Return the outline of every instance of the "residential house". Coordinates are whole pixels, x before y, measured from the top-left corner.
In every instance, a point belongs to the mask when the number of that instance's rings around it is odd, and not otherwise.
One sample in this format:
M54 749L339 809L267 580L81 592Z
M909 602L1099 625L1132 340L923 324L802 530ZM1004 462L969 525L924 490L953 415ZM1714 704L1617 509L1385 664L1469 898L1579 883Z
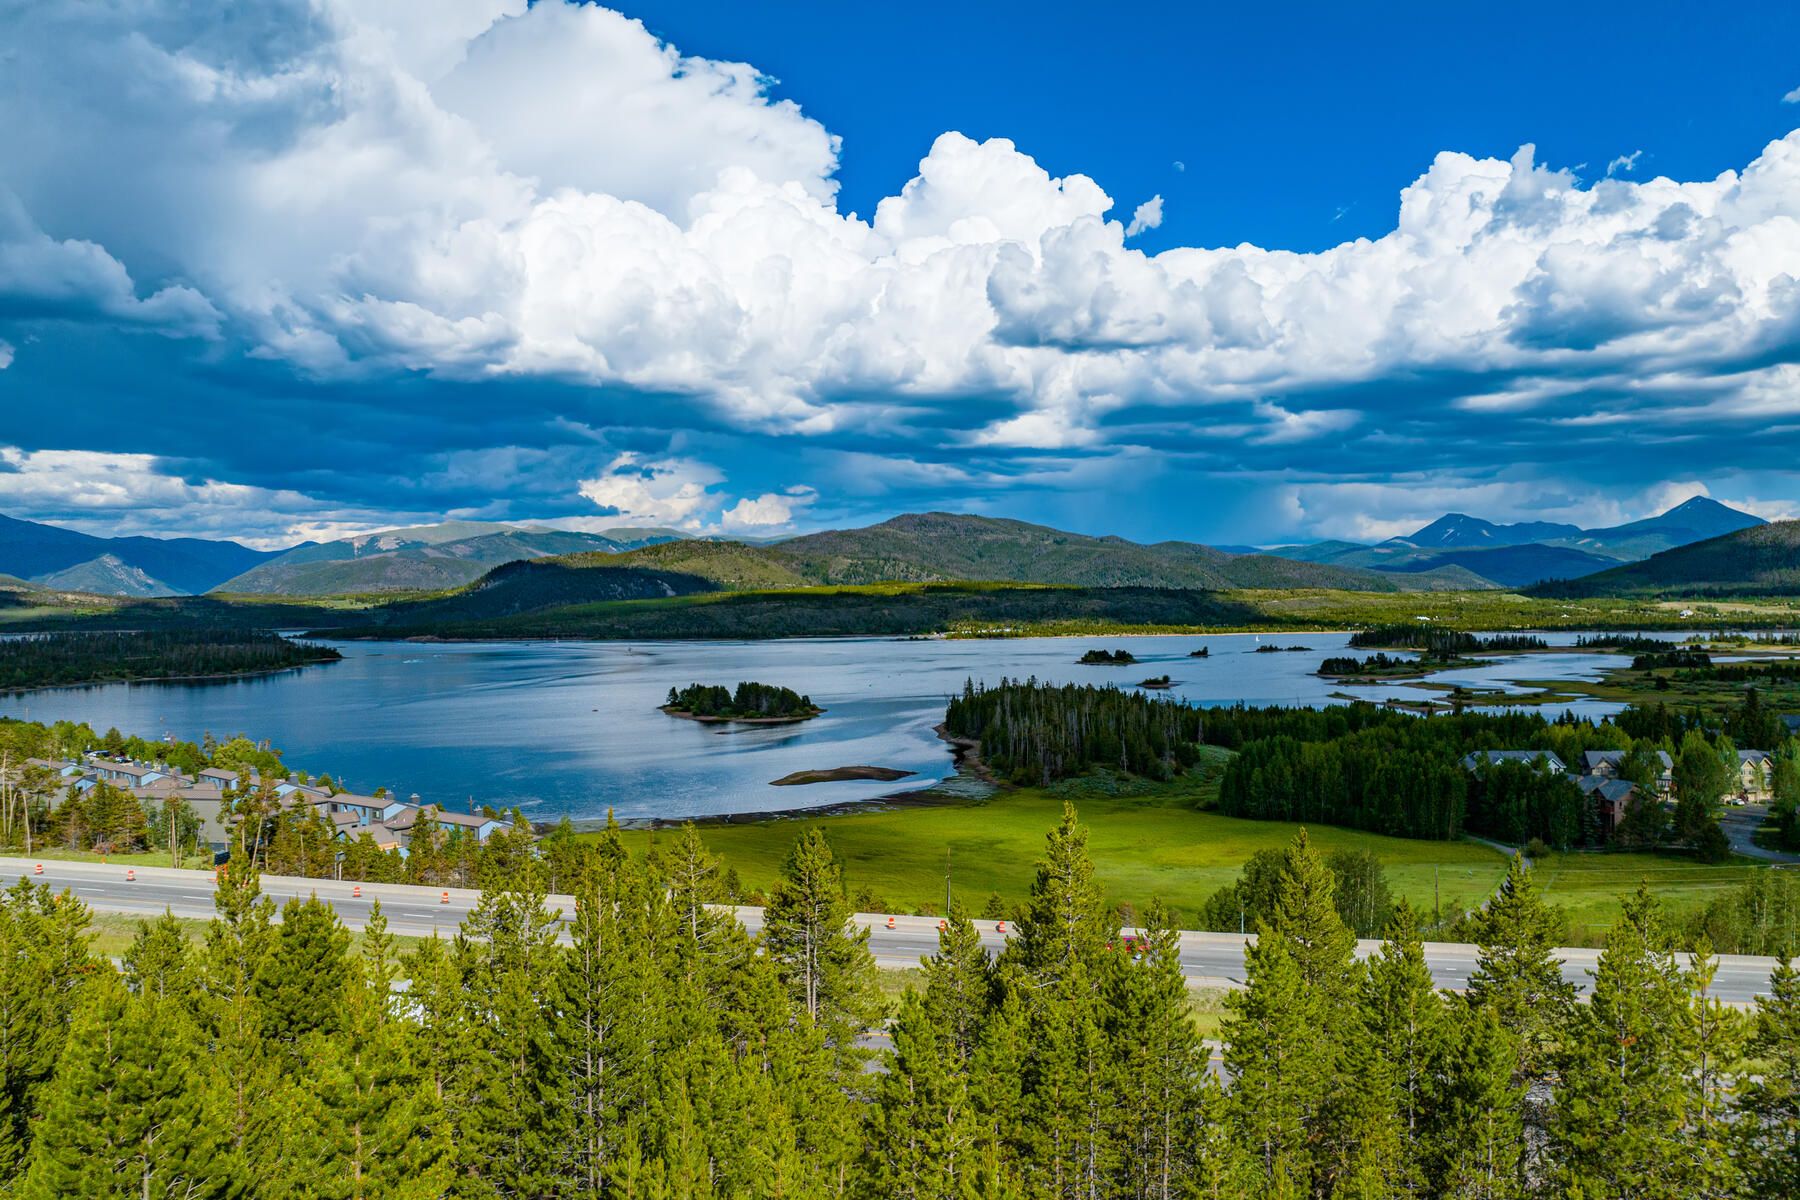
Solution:
M1759 750L1741 750L1737 752L1738 764L1737 796L1742 800L1751 803L1765 803L1773 797L1773 758L1768 752Z
M433 821L446 833L459 829L483 843L505 824L501 820L480 814L471 814L442 811L431 805L416 808L410 807L385 823L392 829L410 837L413 829L422 822Z
M405 834L390 828L379 820L363 825L352 825L338 828L337 835L338 839L347 843L367 835L374 843L376 848L384 852L397 851L403 860L408 854L408 843Z
M1622 750L1591 750L1583 753L1582 766L1583 775L1609 779L1618 779L1620 766L1626 754ZM1665 800L1672 794L1672 782L1673 758L1668 752L1659 750L1655 754L1660 765L1656 779L1656 791Z
M1627 780L1595 774L1587 774L1576 780L1584 794L1594 798L1602 836L1610 843L1624 817L1637 790L1636 785Z

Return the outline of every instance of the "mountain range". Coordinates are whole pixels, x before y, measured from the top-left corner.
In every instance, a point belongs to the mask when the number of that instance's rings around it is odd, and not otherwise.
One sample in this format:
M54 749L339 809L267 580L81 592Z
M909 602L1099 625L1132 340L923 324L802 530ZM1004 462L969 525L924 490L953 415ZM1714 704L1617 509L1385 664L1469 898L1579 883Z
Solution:
M443 590L473 582L494 567L519 560L595 552L614 554L684 536L668 530L630 529L617 531L624 536L555 530L539 527L452 521L429 526L398 529L294 548L222 582L213 589L224 593L270 595L319 595Z
M55 588L139 597L203 593L275 556L231 541L192 538L100 537L61 527L0 516L0 572Z
M1617 526L1589 529L1549 521L1500 525L1461 513L1447 514L1409 535L1371 544L1336 541L1273 548L1266 553L1304 561L1400 573L1433 571L1458 566L1496 585L1511 588L1596 574L1667 550L1763 525L1763 520L1705 497L1695 497L1654 517Z
M1764 525L1761 519L1700 497L1648 520L1596 530L1542 521L1504 525L1453 512L1409 535L1374 544L1335 541L1263 550L1175 541L1144 544L1113 536L1088 536L1013 520L943 513L907 514L875 525L772 540L697 538L672 529L627 527L589 533L534 526L451 521L269 551L208 539L102 538L58 527L0 517L0 571L57 590L150 598L201 593L304 596L447 591L475 586L489 605L510 606L507 596L546 589L572 602L720 590L910 582L988 581L1078 586L1200 589L1321 588L1380 591L1510 588L1591 576L1668 549Z

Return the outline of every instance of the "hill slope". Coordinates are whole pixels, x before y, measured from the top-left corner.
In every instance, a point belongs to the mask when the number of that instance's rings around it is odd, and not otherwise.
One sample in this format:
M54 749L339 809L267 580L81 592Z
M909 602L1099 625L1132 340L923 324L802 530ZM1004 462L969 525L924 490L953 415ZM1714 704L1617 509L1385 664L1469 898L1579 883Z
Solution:
M1113 536L1092 537L1012 520L933 512L905 515L862 529L837 530L793 538L767 549L795 561L798 571L818 584L864 584L887 582L1005 581L1092 587L1254 588L1317 587L1380 591L1401 590L1405 584L1369 572L1260 555L1234 555L1195 543L1167 542L1144 545Z
M375 592L441 590L471 583L494 567L519 560L592 552L617 552L621 545L604 535L464 522L447 522L439 525L395 530L299 547L219 585L215 590L227 593L271 595L334 595Z
M1800 521L1783 521L1760 525L1659 553L1645 560L1575 580L1545 583L1535 593L1560 597L1715 596L1755 596L1800 595Z
M82 592L98 595L143 598L181 595L181 591L120 560L115 554L105 554L93 560L38 577L36 583L52 589Z
M0 573L34 581L109 557L178 593L200 593L275 556L234 542L191 538L99 537L52 525L0 516ZM104 583L103 575L91 574L91 582Z

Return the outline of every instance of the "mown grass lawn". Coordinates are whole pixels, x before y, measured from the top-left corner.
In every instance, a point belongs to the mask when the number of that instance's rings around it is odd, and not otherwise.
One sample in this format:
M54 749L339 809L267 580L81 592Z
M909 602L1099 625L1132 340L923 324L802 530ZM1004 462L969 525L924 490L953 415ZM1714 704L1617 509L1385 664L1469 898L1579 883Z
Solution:
M1717 865L1702 863L1682 853L1578 853L1552 854L1538 862L1536 874L1548 900L1566 910L1576 942L1594 945L1619 915L1621 898L1635 892L1641 883L1648 885L1670 914L1691 912L1746 881L1756 871L1768 869L1743 858Z
M702 836L748 892L768 889L797 835L813 824L824 829L844 866L845 882L853 898L864 890L885 909L940 912L944 902L946 855L955 894L976 913L995 892L1010 910L1027 896L1048 831L1059 821L1065 797L1073 801L1089 833L1089 849L1108 902L1141 907L1158 897L1180 917L1191 917L1211 893L1236 879L1245 861L1258 850L1286 845L1299 829L1297 825L1232 818L1196 810L1193 803L1206 786L1177 785L1137 794L1107 794L1114 782L1102 779L1064 788L1010 790L986 801L907 807L822 818L702 825ZM1384 863L1392 889L1429 913L1437 877L1446 910L1457 900L1470 907L1489 894L1504 873L1505 858L1495 850L1472 842L1441 843L1390 838L1328 827L1310 828L1312 844L1327 852L1342 847L1371 848ZM649 838L670 839L674 832L629 831L628 842L641 851Z

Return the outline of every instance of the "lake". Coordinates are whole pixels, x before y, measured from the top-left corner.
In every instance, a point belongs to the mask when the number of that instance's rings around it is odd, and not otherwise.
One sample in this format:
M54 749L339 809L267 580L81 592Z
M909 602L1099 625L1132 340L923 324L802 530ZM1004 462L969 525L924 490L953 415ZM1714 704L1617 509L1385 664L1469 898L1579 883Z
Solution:
M1347 634L1315 634L945 640L836 639L646 643L515 642L439 644L343 642L344 661L271 676L199 683L117 684L0 696L0 713L42 721L69 719L149 737L247 734L282 749L286 763L364 793L381 786L455 809L476 802L523 809L534 820L604 816L668 818L832 805L930 785L953 773L950 749L933 734L947 699L969 679L996 684L1002 677L1126 685L1167 672L1176 682L1167 694L1196 704L1321 705L1343 690L1373 700L1429 696L1400 682L1348 689L1312 674L1326 654L1344 650ZM657 709L671 687L745 680L791 687L828 709L815 720L783 726L707 725L668 717ZM1508 657L1438 677L1443 682L1517 690L1517 679L1591 679L1624 660L1614 656L1554 652ZM771 781L797 771L850 765L890 767L915 773L898 783L855 781L774 788ZM1127 646L1140 662L1119 668L1076 665L1085 649ZM1615 711L1618 706L1588 700L1569 706L1591 717ZM1256 653L1259 644L1308 646L1307 653ZM1575 633L1545 636L1554 645L1572 644ZM1205 660L1187 657L1199 646L1210 647Z

